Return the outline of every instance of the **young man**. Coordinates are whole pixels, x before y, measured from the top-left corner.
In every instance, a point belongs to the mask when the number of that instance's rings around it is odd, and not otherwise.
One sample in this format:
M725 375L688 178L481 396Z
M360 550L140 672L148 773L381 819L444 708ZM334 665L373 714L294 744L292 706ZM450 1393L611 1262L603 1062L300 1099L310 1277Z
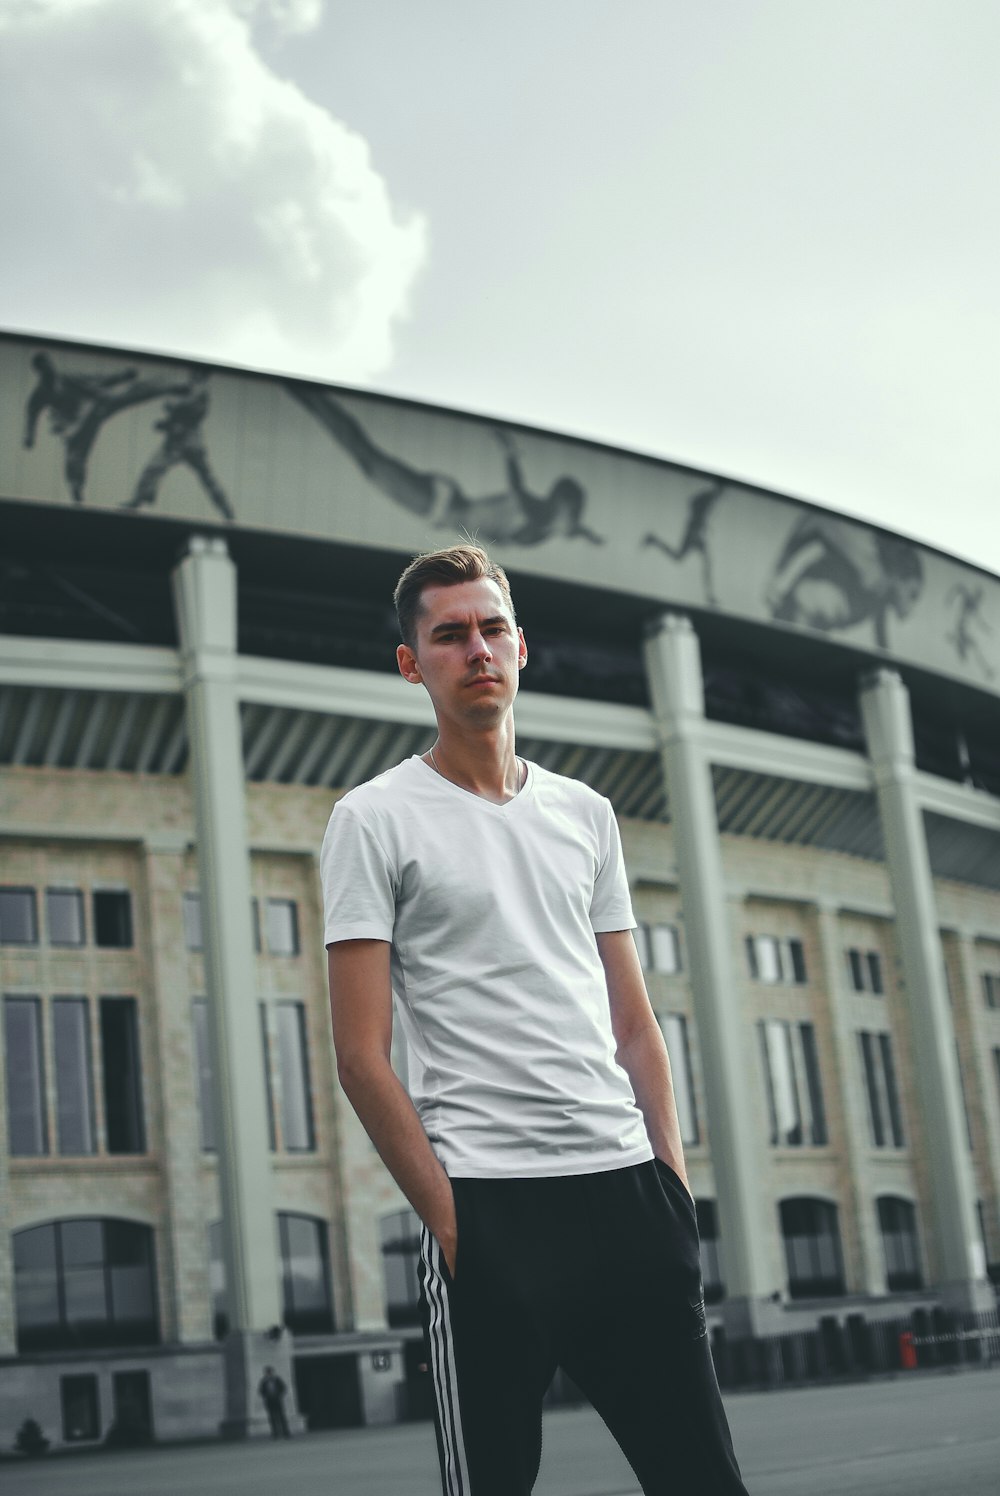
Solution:
M694 1205L687 1184L666 1048L646 993L631 931L634 925L617 827L609 803L585 786L517 758L512 710L527 652L503 571L475 546L457 546L415 559L396 586L400 673L431 696L439 731L433 747L344 796L333 811L322 854L333 1027L341 1084L390 1172L422 1221L421 1300L437 1402L438 1443L445 1496L528 1496L539 1470L542 1397L558 1364L579 1384L613 1432L648 1496L744 1496L707 1342ZM393 994L408 1048L410 1096L390 1068Z

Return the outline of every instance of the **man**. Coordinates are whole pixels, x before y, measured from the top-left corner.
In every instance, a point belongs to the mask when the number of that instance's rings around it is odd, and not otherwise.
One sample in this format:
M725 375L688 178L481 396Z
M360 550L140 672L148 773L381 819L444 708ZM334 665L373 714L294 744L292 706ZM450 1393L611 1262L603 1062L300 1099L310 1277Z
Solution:
M618 831L609 803L588 788L517 758L512 710L527 651L504 572L469 544L419 557L402 573L395 596L402 640L396 655L403 678L428 690L439 728L433 747L344 796L334 809L321 853L334 1035L342 1085L387 1167L421 1219L421 1300L437 1402L438 1443L445 1496L528 1496L539 1470L542 1398L557 1365L562 1365L606 1420L648 1496L745 1496L716 1384L706 1334L695 1211L687 1185L667 1052L643 984ZM406 1040L412 1101L390 1067L393 991Z
M290 1432L285 1412L284 1401L287 1391L286 1383L271 1366L265 1366L263 1375L258 1387L258 1392L264 1403L270 1425L272 1438L290 1437Z

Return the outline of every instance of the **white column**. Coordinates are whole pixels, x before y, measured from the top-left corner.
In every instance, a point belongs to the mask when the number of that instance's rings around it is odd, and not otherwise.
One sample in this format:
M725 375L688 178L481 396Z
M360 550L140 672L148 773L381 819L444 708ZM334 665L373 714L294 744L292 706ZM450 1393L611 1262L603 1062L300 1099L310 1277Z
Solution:
M727 1300L723 1311L731 1334L763 1334L776 1313L770 1299L777 1286L769 1262L761 1181L765 1174L763 1150L748 1091L746 1056L750 1038L742 1015L726 901L710 762L703 746L704 696L698 640L688 618L668 614L662 617L645 645L645 661L667 785L690 966L691 989L705 1084L709 1142L718 1199Z
M880 668L863 682L860 699L869 756L873 764L885 852L895 908L897 937L903 967L915 1063L917 1099L922 1112L931 1200L942 1280L937 1286L946 1305L961 1310L984 1310L995 1306L995 1297L988 1281L975 1206L976 1197L963 1107L954 1028L949 1008L937 914L923 819L914 788L915 758L908 692L898 673Z
M275 1219L251 925L251 890L245 804L244 774L236 682L236 572L223 542L195 537L172 577L179 630L190 749L190 773L194 793L206 976L214 1067L219 1176L230 1333L225 1344L227 1412L223 1430L232 1437L267 1431L266 1419L256 1389L264 1363L278 1365L287 1353L287 1336L268 1338L281 1319Z

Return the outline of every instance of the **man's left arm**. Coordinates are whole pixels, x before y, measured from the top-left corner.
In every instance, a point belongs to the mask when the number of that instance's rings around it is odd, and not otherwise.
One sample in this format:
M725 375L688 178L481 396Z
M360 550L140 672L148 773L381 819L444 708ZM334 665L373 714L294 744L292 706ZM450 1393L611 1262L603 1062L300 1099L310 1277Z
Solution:
M632 932L627 930L596 933L597 946L606 976L612 1025L617 1047L617 1059L629 1077L654 1153L677 1173L690 1192L684 1160L679 1121L676 1108L669 1057L662 1033L649 1000Z

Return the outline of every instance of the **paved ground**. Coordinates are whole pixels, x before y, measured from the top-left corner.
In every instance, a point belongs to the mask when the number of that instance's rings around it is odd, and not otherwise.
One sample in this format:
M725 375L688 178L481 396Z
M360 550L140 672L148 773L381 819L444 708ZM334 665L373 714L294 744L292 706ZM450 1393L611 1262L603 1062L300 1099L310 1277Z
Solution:
M997 1496L1000 1479L1000 1372L976 1371L958 1375L919 1374L870 1384L731 1396L726 1403L750 1496L971 1496ZM286 1444L212 1445L161 1448L147 1453L89 1454L0 1467L3 1496L328 1496L440 1496L431 1428L419 1425L305 1436ZM556 1411L546 1417L544 1462L534 1496L637 1496L635 1480L603 1426L589 1409Z

